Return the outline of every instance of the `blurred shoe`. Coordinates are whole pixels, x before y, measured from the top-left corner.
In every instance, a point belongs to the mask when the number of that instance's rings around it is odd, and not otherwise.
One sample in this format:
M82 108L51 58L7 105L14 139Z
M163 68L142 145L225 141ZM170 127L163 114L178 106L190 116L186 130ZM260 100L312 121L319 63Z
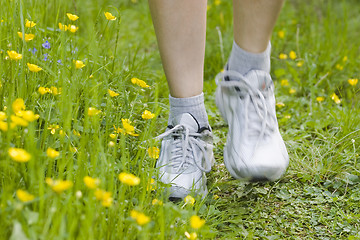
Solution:
M218 86L216 92L216 103L223 117L229 126L226 146L224 148L224 161L227 168L234 178L250 181L273 181L279 179L285 172L289 163L289 157L283 140L280 134L275 109L274 85L270 75L266 72L259 70L251 70L244 76L234 71L226 70L216 75L216 81Z

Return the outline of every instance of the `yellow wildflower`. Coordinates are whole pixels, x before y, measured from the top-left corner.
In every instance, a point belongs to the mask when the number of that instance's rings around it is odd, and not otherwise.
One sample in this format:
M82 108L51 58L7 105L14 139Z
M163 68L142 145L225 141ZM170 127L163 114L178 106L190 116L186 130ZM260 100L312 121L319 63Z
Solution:
M80 132L79 132L74 129L73 130L73 134L76 136L80 137L81 136Z
M50 178L46 178L45 180L47 184L51 187L53 191L59 194L66 190L70 189L73 185L73 183L71 181L67 180L54 180Z
M73 25L68 24L70 25L68 25L68 30L73 33L75 33L79 28L77 26Z
M46 152L47 156L53 159L59 156L60 154L60 152L55 150L55 149L49 147Z
M65 31L69 30L68 29L68 26L66 25L64 25L61 23L58 24L60 30Z
M1 121L0 122L0 130L5 132L8 131L8 123Z
M160 150L159 148L155 147L149 147L148 150L147 150L150 157L150 158L157 159L159 158Z
M354 86L358 83L358 79L348 79L348 83L352 86Z
M151 177L149 182L148 182L146 190L149 191L155 190L156 188L156 184L154 179L152 178Z
M16 191L16 195L19 200L23 202L25 202L32 201L35 197L35 196L31 194L26 191L20 189Z
M147 110L145 110L142 115L142 118L145 119L151 119L155 117L155 114L154 114Z
M338 64L336 64L335 68L339 70L343 70L344 67L342 65Z
M303 60L299 61L298 61L296 65L298 66L296 67L300 67L303 66L304 62Z
M96 178L93 178L89 176L85 176L83 179L84 182L86 186L90 189L96 189L98 187L100 183L100 179Z
M12 109L14 113L17 113L21 111L25 110L26 106L25 107L24 100L21 98L17 98L12 104Z
M192 240L196 240L197 238L197 233L195 232L190 233L186 232L185 233L186 238Z
M325 100L325 98L321 96L320 96L316 98L316 101L321 102Z
M8 153L13 161L20 162L28 162L31 158L31 156L26 150L18 148L11 147L10 149L9 147Z
M278 31L278 34L279 38L283 39L285 36L285 32L283 30L279 30L281 31Z
M116 17L114 16L109 12L104 12L104 14L107 20L113 21L116 20Z
M53 86L51 86L49 92L53 94L55 96L61 94L61 88L58 89L57 87Z
M153 199L152 201L152 205L161 205L159 206L163 205L163 202L162 201L157 199Z
M281 82L281 86L288 86L289 85L289 81L286 79L282 79Z
M296 91L297 90L292 88L289 90L289 94L294 94Z
M285 115L284 118L286 119L290 119L291 117L291 115Z
M84 61L78 60L77 61L76 59L75 64L76 69L80 69L86 66L83 62Z
M280 53L279 56L280 59L284 60L288 58L287 54L283 53Z
M146 82L137 78L132 78L131 81L134 85L137 85L143 88L147 88L150 87L150 86L146 84Z
M11 120L14 126L18 126L27 127L29 123L27 123L29 122L20 117L13 115L11 115Z
M130 212L130 216L135 220L136 220L137 224L141 226L146 224L150 222L151 218L142 213L138 211L134 210L133 210Z
M88 110L88 114L89 116L93 116L97 115L102 111L100 110L99 110L93 107L89 107Z
M108 136L111 138L114 139L118 136L116 134L112 133Z
M108 88L108 92L111 97L115 97L119 95L119 93L117 93L109 89Z
M216 6L220 5L221 4L221 0L215 0L214 3Z
M42 70L42 68L34 64L27 63L27 65L30 71L33 72L38 72Z
M193 204L194 206L195 200L192 196L188 195L184 198L185 205L186 204L188 204L192 206Z
M330 96L331 98L336 104L340 104L341 103L341 99L339 99L339 97L334 93Z
M72 21L76 21L79 17L76 15L69 13L66 14L68 18Z
M121 119L122 121L122 123L125 133L130 135L133 136L138 136L139 134L134 133L135 129L134 126L131 125L131 121L128 119Z
M51 134L55 134L57 129L61 128L58 126L60 125L56 125L52 124L53 125L49 125L48 129L51 130Z
M346 57L345 55L342 60L344 61L342 62L346 62L348 59L347 55Z
M119 180L123 183L130 186L134 186L139 185L140 181L140 178L130 173L123 172L118 175Z
M295 52L294 51L290 51L289 55L290 59L294 60L294 58L295 60L297 56Z
M94 194L97 200L100 200L102 204L102 206L106 207L110 207L112 203L113 199L111 196L111 192L109 192L99 189L97 189Z
M7 53L10 59L14 60L18 60L22 59L22 54L17 53L17 52L13 50L11 51L7 51Z
M31 21L30 22L27 18L25 21L25 27L30 28L34 27L36 24L35 22Z
M201 228L205 223L205 220L201 219L199 216L193 215L190 219L190 224L192 228L197 229Z
M25 41L28 42L34 39L35 35L33 34L25 34ZM18 36L23 39L23 37L22 32L17 32Z
M6 119L7 117L6 113L2 111L0 111L0 121L2 121Z
M49 93L48 92L45 87L40 87L39 86L38 91L41 95L47 94L45 93Z
M276 102L276 107L281 108L285 106L286 105L282 102L278 102L277 104Z

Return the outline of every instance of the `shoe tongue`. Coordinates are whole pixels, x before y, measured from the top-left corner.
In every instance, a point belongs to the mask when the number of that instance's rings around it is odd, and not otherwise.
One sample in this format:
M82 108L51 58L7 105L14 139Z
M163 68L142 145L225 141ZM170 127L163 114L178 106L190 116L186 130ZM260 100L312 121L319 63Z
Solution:
M177 116L173 119L173 122L174 126L179 125L183 125L189 129L190 130L194 132L198 132L199 130L199 124L195 118L190 114L189 113L185 113Z
M244 76L248 83L249 84L256 89L258 89L261 91L263 91L272 84L271 76L267 73L265 71L259 70L251 70Z

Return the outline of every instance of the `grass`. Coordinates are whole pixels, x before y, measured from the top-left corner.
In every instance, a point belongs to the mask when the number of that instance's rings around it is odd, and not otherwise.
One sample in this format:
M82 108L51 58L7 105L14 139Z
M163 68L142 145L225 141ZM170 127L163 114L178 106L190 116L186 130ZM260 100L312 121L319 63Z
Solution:
M280 128L290 155L290 166L285 176L277 182L261 184L245 183L232 179L226 170L222 160L222 149L225 143L227 128L215 107L214 94L216 87L213 78L222 69L232 44L231 4L224 0L218 5L209 0L205 79L206 103L210 122L214 130L216 165L208 176L210 193L204 200L198 199L194 205L168 202L162 193L162 184L156 181L148 187L152 177L156 176L155 159L149 156L147 148L160 145L151 139L163 131L167 121L168 110L166 81L162 69L147 3L138 1L20 1L5 0L0 9L0 83L0 109L8 116L2 120L9 129L0 131L0 239L186 239L185 232L196 232L200 239L360 239L359 179L359 85L351 86L347 80L359 78L360 52L358 34L360 26L357 11L360 5L359 1L313 1L287 0L274 31L272 42L272 74L275 85L278 105L277 111ZM15 114L11 104L18 98L23 99L27 109L39 115L39 119L10 129L11 116ZM12 147L24 149L32 156L26 163L15 162L7 151ZM71 24L65 13L77 14L80 18L72 23L80 28L76 33L60 31L57 23ZM46 182L46 178L69 180L72 185L69 189L56 192ZM86 186L83 179L86 175L99 180L98 188L111 194L101 196L100 192ZM140 184L133 186L128 185L137 181L133 176L127 184L118 179L121 172L131 173L140 178ZM195 214L207 221L200 229L191 228L190 219ZM114 132L115 128L125 128L121 119L130 119L135 131L128 127L128 133L138 136ZM19 188L35 196L32 200L23 202L16 192ZM40 94L38 88L54 86L62 94ZM7 50L14 50L22 54L22 59L17 61L8 59ZM147 218L140 215L138 223L130 214L133 209L151 218L149 222L142 225L141 220L146 222ZM34 40L27 42L18 37L17 32L36 34ZM145 89L130 82L133 77L144 80L150 87ZM148 121L140 117L146 108L157 115ZM28 71L27 63L36 64L44 70L36 73ZM296 59L279 59L280 52L289 55L290 51L296 51ZM118 18L114 21L105 20L104 11L110 12ZM48 148L54 148L60 155L53 158L46 153ZM38 24L31 29L25 27L25 18ZM86 66L77 70L73 60L82 60ZM92 117L87 113L90 107L102 111ZM342 102L336 103L331 97L334 92ZM120 94L111 98L107 89ZM41 46L47 40L50 44L50 50ZM152 205L155 198L164 203Z

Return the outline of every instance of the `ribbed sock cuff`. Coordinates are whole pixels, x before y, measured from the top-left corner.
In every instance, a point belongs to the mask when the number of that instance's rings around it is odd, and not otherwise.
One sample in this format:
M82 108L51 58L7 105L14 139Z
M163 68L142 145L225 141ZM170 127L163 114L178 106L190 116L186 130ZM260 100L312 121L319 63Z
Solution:
M238 46L234 40L232 49L228 62L228 66L230 70L233 70L238 72L243 75L244 75L251 70L262 70L269 73L270 71L270 59L271 49L271 45L270 41L267 48L264 52L260 53L252 53L245 50Z

